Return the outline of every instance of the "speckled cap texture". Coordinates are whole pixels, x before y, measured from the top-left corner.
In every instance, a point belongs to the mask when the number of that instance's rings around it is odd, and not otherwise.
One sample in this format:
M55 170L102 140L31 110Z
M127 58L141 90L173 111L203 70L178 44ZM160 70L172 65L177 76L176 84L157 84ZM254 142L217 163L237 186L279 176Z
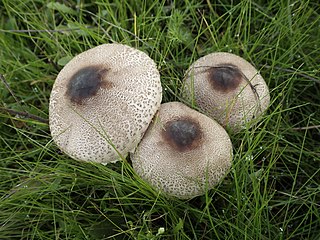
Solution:
M54 141L61 150L73 158L78 160L98 162L104 164L116 161L127 154L137 146L153 117L160 105L162 97L162 91L159 72L154 62L147 54L128 46L120 44L104 44L88 50L76 56L61 70L56 79L50 96L49 113L49 121L51 133Z
M187 71L184 81L183 96L190 102L194 102L203 113L217 120L222 126L231 128L235 133L244 128L248 122L252 122L264 113L270 102L269 90L264 80L257 70L246 60L234 54L222 52L215 52L200 58L191 65Z
M211 189L215 185L222 179L231 166L232 154L232 143L225 129L212 119L194 110L179 102L171 102L162 104L159 111L150 125L142 140L131 157L133 168L139 176L157 189L162 191L168 195L184 199L189 199L204 194L207 189Z

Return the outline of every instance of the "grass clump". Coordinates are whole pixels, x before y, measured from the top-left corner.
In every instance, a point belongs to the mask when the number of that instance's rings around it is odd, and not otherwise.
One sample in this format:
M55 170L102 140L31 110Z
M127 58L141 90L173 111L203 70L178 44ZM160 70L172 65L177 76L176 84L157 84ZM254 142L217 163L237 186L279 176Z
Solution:
M21 1L3 0L0 6L0 71L1 75L0 90L0 199L0 239L316 239L320 239L320 112L319 43L320 9L317 3L310 1L219 1L215 3L208 1L106 1L45 1L33 0ZM99 44L117 42L130 45L148 53L156 62L159 67L164 93L163 102L185 100L180 96L181 81L187 68L198 58L213 51L228 51L242 56L257 67L271 89L271 105L263 120L256 127L231 136L234 146L233 166L223 182L205 195L186 201L168 198L153 189L136 176L128 162L121 162L105 166L74 161L60 152L52 142L47 124L49 95L55 78L60 69L75 55Z

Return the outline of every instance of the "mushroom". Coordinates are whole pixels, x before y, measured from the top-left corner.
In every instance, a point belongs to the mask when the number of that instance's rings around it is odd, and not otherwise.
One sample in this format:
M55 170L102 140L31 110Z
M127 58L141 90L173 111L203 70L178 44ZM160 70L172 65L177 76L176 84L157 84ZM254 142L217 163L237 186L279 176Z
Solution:
M103 44L81 53L75 57L61 70L56 79L51 92L49 108L49 122L52 138L61 150L73 158L78 160L99 162L105 164L122 158L136 147L160 105L162 96L162 91L159 73L153 60L143 52L128 46L120 44Z
M232 155L232 143L225 129L214 120L198 112L179 102L171 102L162 104L153 121L148 128L144 136L133 154L131 154L131 159L133 168L138 175L157 189L162 191L168 195L177 197L181 199L189 199L204 194L207 189L211 189L220 181L231 166Z
M222 52L216 52L205 56L199 59L190 66L184 80L184 84L183 95L187 101L192 102L204 113L216 120L225 127L229 127L232 131L237 132L247 125L251 127L254 122L253 119L258 119L264 112L267 108L270 102L270 97L268 87L259 72L248 62L244 59L234 54Z

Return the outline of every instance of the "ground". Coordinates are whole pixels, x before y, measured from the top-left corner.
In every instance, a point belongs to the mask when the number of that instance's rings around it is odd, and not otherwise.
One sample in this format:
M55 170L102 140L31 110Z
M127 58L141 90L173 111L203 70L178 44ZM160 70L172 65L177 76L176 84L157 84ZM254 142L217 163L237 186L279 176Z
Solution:
M266 1L197 1L193 0L123 1L92 1L0 0L0 7L0 177L0 239L315 239L320 239L320 62L320 8L317 1L280 1L276 0ZM63 154L52 141L47 121L50 91L58 73L71 58L83 51L101 44L114 42L129 45L147 53L156 63L160 71L164 102L185 100L181 94L182 80L187 69L197 59L211 52L221 51L234 53L246 59L258 69L270 88L271 102L268 110L258 125L235 134L230 133L234 155L231 169L220 184L202 196L189 200L171 198L154 189L137 176L130 165L130 159L106 166L76 161Z

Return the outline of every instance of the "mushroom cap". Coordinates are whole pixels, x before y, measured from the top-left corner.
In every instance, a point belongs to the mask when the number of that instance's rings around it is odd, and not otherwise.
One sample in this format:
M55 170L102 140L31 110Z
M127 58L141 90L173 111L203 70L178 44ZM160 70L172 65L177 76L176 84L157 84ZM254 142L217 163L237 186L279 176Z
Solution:
M104 164L116 161L137 146L153 117L160 105L162 97L162 91L160 79L160 75L154 62L148 55L143 52L128 46L120 44L103 44L81 53L75 57L61 70L56 79L50 96L49 113L49 122L52 138L60 149L71 157L78 160L99 162Z
M148 128L143 138L131 156L133 168L139 176L157 189L161 190L170 196L174 196L183 199L187 199L204 194L207 189L210 189L217 184L231 166L232 154L232 143L225 129L214 120L194 110L179 102L171 102L162 104L153 121Z
M235 132L240 130L245 127L249 121L251 125L255 122L252 120L262 115L269 105L270 101L269 89L264 80L257 70L248 62L244 59L234 54L222 52L212 53L200 58L191 65L188 70L184 82L183 96L190 102L194 102L202 112L215 119L222 125L229 128Z

